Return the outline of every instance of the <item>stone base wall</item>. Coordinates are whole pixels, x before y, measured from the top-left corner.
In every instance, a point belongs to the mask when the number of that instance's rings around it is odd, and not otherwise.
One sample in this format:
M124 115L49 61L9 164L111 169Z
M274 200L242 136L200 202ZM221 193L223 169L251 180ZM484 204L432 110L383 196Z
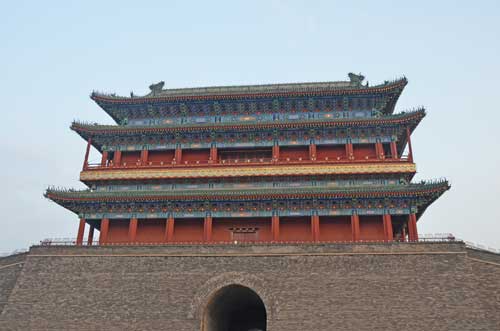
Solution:
M264 303L267 311L267 331L326 330L500 330L500 260L498 256L469 250L461 243L392 243L386 244L244 245L192 246L32 247L26 257L20 274L0 317L0 330L166 330L187 331L200 330L204 311L211 295L225 286L239 284L250 288L258 294Z
M12 290L16 283L18 277L22 269L25 258L27 254L26 253L22 253L0 258L0 315L7 302Z

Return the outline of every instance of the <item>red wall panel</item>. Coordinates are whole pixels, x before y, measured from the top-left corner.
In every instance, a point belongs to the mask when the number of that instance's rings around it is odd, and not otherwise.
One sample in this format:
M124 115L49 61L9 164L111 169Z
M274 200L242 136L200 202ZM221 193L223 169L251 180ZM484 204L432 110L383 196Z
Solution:
M164 240L166 224L165 225L166 219L139 219L138 224L136 238L136 242L150 243L161 242Z
M288 241L312 241L311 221L311 217L280 217L280 233L279 240Z
M384 232L383 219L381 215L377 216L360 216L360 239L369 241L372 240L376 241L385 240Z
M165 162L163 163L167 164L171 163L174 156L174 150L166 150L162 151L149 151L148 156L148 162L152 162L154 166L160 164L160 162Z
M141 156L141 152L139 151L123 151L122 153L121 160L121 164L129 166L136 165L139 160L140 162Z
M375 146L375 144L353 144L353 148L354 154L355 159L366 159L367 156L369 159L373 159L377 158Z
M204 218L196 218L194 219L175 219L174 233L173 237L173 241L180 242L199 242L203 241L204 223Z
M210 154L210 150L208 149L184 149L182 152L182 162L188 161L188 163L196 163L196 161L198 161L206 163L209 159Z
M271 224L271 218L266 218L214 218L212 225L212 241L221 242L226 241L230 241L234 240L231 228L258 228L257 233L255 237L257 241L272 241Z
M309 146L283 146L281 147L280 148L280 158L281 160L285 160L290 157L290 160L297 160L302 157L302 160L308 160L309 158Z
M350 216L341 216L337 217L325 216L320 216L320 232L319 241L352 241L352 234L351 221Z
M342 160L346 158L346 149L345 145L318 145L317 148L317 160L324 160L327 158L330 160L336 160L339 156Z
M125 219L119 219L115 220L110 220L109 223L108 237L107 242L110 243L121 243L128 242L129 220Z

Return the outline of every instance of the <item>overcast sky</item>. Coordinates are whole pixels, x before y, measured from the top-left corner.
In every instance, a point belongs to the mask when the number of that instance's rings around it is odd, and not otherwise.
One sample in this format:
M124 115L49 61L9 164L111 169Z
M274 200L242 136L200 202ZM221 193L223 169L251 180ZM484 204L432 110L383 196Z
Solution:
M45 238L76 237L78 221L76 215L43 198L42 194L48 185L82 188L78 180L86 145L69 127L73 118L111 124L111 119L88 97L92 90L115 92L123 95L148 93L148 84L164 80L169 87L345 80L349 71L363 73L372 85L405 75L409 82L397 106L397 111L424 105L429 113L412 136L418 172L415 180L447 177L453 187L428 209L417 225L421 233L452 233L465 240L500 248L500 155L499 104L500 14L498 1L334 1L218 1L105 1L13 1L3 2L0 14L0 91L3 122L1 131L1 183L0 254L27 247ZM91 159L98 160L98 154L95 150Z

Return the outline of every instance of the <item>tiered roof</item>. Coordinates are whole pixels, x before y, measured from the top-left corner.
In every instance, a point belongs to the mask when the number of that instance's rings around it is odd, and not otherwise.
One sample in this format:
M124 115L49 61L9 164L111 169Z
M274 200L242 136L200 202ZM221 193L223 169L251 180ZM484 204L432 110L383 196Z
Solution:
M91 93L91 98L119 124L129 116L129 110L122 106L135 106L133 111L147 113L151 110L148 106L160 104L174 104L190 102L213 102L248 99L269 99L299 97L349 96L378 95L387 97L385 106L381 111L386 114L391 114L400 95L407 83L407 79L405 77L374 86L362 85L364 77L360 75L349 74L350 81L303 83L277 84L207 87L195 88L163 89L164 82L150 85L151 93L144 96L136 96L132 94L128 97L96 92ZM144 106L143 108L136 106Z

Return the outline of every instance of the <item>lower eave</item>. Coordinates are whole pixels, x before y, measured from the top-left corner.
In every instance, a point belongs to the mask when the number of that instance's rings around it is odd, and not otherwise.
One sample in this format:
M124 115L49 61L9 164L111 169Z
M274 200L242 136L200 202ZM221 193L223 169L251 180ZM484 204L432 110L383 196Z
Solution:
M223 190L219 189L205 190L161 191L139 191L117 192L93 192L89 190L81 191L48 189L44 196L62 205L67 202L80 202L84 203L107 202L142 202L183 200L188 201L225 200L252 200L283 199L320 198L341 199L397 197L427 197L434 200L451 187L446 180L437 182L389 186L346 188L338 189L321 187L293 188L277 188L234 190Z

